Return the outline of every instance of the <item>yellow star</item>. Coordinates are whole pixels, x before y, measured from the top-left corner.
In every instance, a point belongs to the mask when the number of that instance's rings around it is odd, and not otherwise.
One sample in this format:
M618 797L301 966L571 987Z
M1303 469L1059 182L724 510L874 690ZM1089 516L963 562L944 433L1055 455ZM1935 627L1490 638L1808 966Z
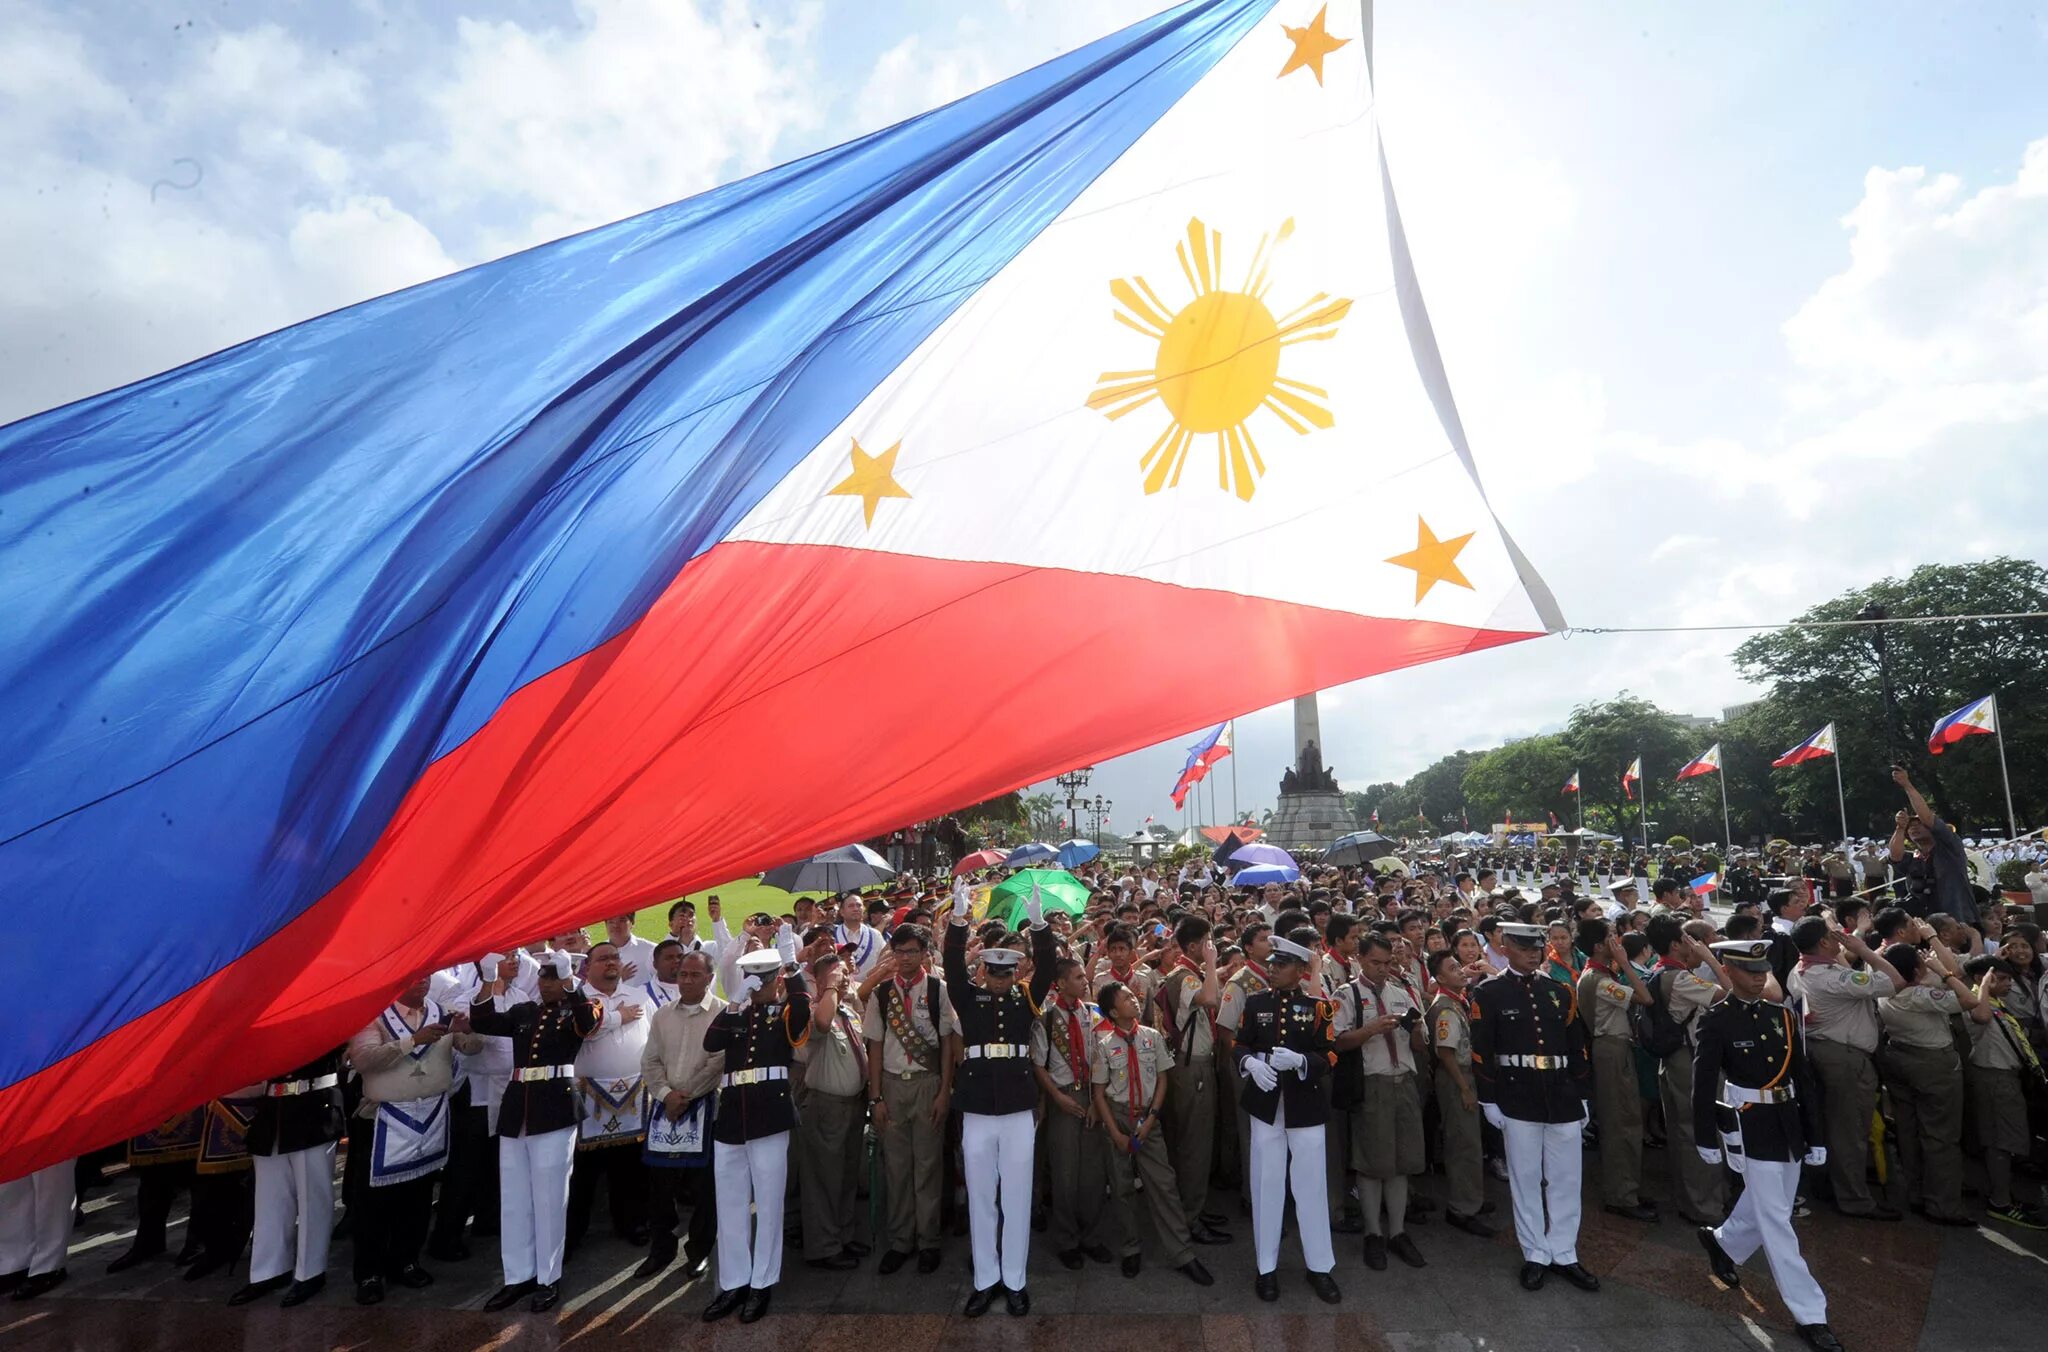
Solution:
M1416 603L1420 603L1437 582L1446 582L1471 590L1472 586L1457 565L1457 555L1473 537L1472 533L1440 541L1425 521L1418 517L1418 543L1415 549L1386 559L1388 563L1414 570L1416 574Z
M1278 76L1283 78L1297 69L1306 68L1311 70L1320 86L1323 82L1323 61L1328 54L1349 43L1352 39L1332 37L1326 30L1327 4L1307 26L1298 28L1282 25L1284 32L1294 45L1294 50Z
M878 455L868 455L855 440L852 445L851 455L852 471L846 478L828 491L827 496L856 496L862 499L866 526L871 528L880 498L908 498L912 496L893 478L893 468L900 446L900 441Z

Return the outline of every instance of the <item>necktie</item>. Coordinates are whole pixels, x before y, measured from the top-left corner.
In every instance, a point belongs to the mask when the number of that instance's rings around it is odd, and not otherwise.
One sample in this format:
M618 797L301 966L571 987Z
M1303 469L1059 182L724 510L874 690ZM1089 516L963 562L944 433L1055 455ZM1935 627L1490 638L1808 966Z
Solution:
M1400 1065L1398 1046L1392 1030L1388 1029L1381 1034L1389 1057L1390 1063L1396 1067ZM1375 1004L1376 1016L1384 1013L1385 1009L1381 986L1371 987Z

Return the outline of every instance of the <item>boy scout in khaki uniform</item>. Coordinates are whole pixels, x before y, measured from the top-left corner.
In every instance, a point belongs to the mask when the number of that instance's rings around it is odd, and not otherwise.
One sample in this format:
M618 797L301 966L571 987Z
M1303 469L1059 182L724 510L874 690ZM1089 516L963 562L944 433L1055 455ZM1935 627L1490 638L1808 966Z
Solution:
M1081 962L1067 957L1056 964L1053 989L1034 1026L1031 1041L1034 1072L1046 1102L1042 1156L1047 1172L1050 1199L1048 1227L1058 1258L1070 1270L1080 1269L1087 1258L1106 1264L1112 1256L1102 1241L1106 1218L1103 1197L1108 1183L1106 1145L1093 1098L1093 1066L1096 1036L1101 1019L1097 1006L1086 999L1088 973Z
M1100 1003L1109 1013L1097 1036L1091 1078L1094 1107L1109 1136L1113 1205L1123 1232L1122 1274L1134 1278L1140 1270L1140 1236L1131 1199L1141 1179L1154 1230L1166 1250L1166 1261L1199 1285L1212 1285L1214 1279L1189 1249L1189 1229L1161 1132L1160 1112L1173 1059L1161 1032L1138 1021L1138 1001L1132 990L1112 981L1101 990Z
M869 1102L880 1144L887 1201L887 1248L876 1269L884 1276L899 1270L915 1251L920 1274L929 1274L938 1268L946 1117L960 1028L942 978L928 971L929 935L921 926L905 925L892 933L888 956L877 963L864 1005L862 1035L868 1046Z
M1636 1044L1628 1015L1631 1004L1649 1004L1653 999L1606 923L1590 919L1579 926L1579 948L1591 956L1578 984L1578 1006L1591 1034L1596 1123L1598 1127L1602 1202L1608 1212L1640 1221L1656 1221L1657 1209L1639 1197L1643 1137L1643 1111L1636 1073Z
M1446 1223L1482 1238L1491 1237L1494 1229L1479 1217L1484 1204L1482 1121L1469 1067L1471 1058L1470 1010L1466 974L1455 953L1446 948L1431 957L1431 975L1438 990L1429 1007L1429 1021L1437 1066L1434 1088L1443 1129L1444 1169L1449 1194L1445 1205Z

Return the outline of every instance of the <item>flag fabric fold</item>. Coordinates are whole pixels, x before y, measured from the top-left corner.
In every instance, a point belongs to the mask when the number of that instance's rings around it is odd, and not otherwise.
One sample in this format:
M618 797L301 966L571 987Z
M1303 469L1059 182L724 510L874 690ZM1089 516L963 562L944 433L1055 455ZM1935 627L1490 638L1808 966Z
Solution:
M1803 742L1787 751L1772 762L1772 768L1781 768L1796 765L1837 754L1835 725L1831 722Z
M1564 621L1478 485L1385 172L1364 30L1313 0L1192 0L923 116L700 196L258 337L175 370L0 428L0 678L11 712L0 733L0 896L33 899L38 930L120 963L34 967L14 992L35 1014L0 1042L0 1177L120 1139L345 1040L416 974L857 840L1317 688L1544 634ZM1216 629L1236 636L1231 659L1162 670L1162 644ZM1361 561L1346 528L1368 504L1390 534ZM1020 617L1057 616L1018 641Z
M1936 723L1928 738L1927 747L1930 754L1939 755L1949 746L1970 736L1995 734L1998 730L1996 718L1995 696L1987 696L1976 700L1946 715Z

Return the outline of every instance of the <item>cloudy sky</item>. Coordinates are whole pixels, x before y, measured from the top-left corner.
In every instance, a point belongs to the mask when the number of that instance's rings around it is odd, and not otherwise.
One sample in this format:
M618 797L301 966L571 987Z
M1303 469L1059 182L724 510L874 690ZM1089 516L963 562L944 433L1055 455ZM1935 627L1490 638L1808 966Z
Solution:
M1380 0L1380 118L1422 281L1480 469L1499 512L1578 626L1770 621L1878 575L1998 553L2048 557L2048 8L2020 3L1918 6ZM0 19L0 423L126 381L308 316L656 205L893 122L1104 33L1162 0L771 0L457 0L425 7L372 0L196 0L190 5L4 0ZM1736 636L1579 636L1543 640L1324 693L1325 745L1346 784L1404 777L1445 752L1556 726L1574 702L1628 688L1682 712L1711 713L1748 694L1726 657ZM1170 811L1179 742L1098 769L1119 829ZM1291 735L1284 708L1239 720L1240 804L1270 806Z

